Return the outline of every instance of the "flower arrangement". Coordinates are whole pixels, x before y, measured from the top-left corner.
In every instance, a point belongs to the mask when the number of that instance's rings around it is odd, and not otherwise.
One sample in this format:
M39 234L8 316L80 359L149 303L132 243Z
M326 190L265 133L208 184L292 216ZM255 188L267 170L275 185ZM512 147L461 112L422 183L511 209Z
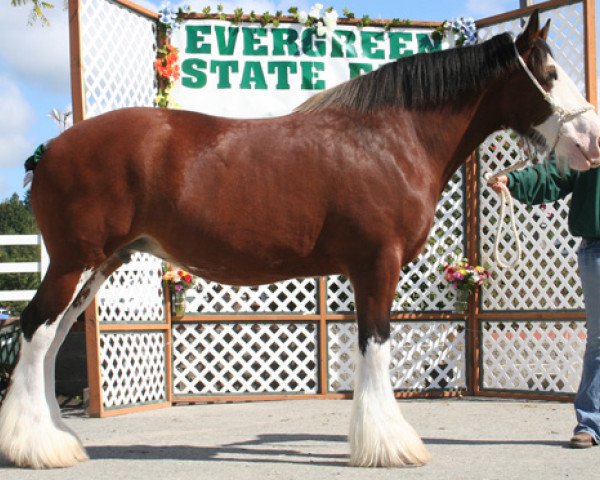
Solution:
M154 63L155 68L159 77L159 92L156 98L156 103L158 107L166 108L173 105L170 96L170 92L174 83L180 76L180 67L178 64L178 50L169 43L166 43L164 47L158 49L157 54L157 58Z
M451 47L474 45L478 43L477 34L477 28L474 20L469 17L458 17L451 22L445 21L432 32L431 36L433 40L440 41L448 34L451 33L455 35L455 42Z
M162 278L169 286L173 288L174 292L178 293L183 291L187 286L192 284L193 278L191 274L183 270L168 270L163 274Z
M322 36L331 31L337 26L338 14L333 7L329 7L322 13L324 6L319 3L315 3L308 12L304 11L298 11L297 7L292 7L288 10L290 14L306 27L310 27L315 28L317 35Z
M178 29L180 25L180 16L185 13L189 13L192 9L187 5L183 6L176 9L171 7L169 1L163 2L159 11L158 10L159 20L159 26L166 30L169 35L173 31Z
M179 28L182 14L192 11L189 6L184 6L177 9L171 7L169 2L167 1L161 5L161 9L158 11L159 17L158 28L162 46L157 49L157 57L154 63L154 66L157 73L159 82L158 89L158 94L155 100L157 106L163 108L167 108L174 105L170 97L170 92L175 81L179 79L180 73L178 50L170 44L170 37L173 31Z
M192 285L193 278L191 274L183 270L179 269L174 270L172 269L164 271L162 278L163 280L169 287L171 295L171 304L172 314L179 316L184 315L186 306L186 302L184 293L186 288Z
M489 285L490 273L484 266L473 266L469 264L467 259L463 258L450 263L444 263L443 270L444 278L454 289L463 290L470 292L479 286L485 286Z

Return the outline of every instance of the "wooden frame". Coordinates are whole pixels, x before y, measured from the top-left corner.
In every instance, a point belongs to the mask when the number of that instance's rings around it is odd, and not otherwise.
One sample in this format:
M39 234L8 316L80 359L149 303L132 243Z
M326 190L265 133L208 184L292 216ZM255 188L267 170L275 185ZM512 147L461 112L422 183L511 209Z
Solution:
M327 337L327 322L353 320L355 315L331 313L327 311L325 278L319 278L318 283L318 309L316 314L305 315L299 314L256 314L185 316L171 318L169 297L165 295L166 323L157 324L99 324L97 317L97 305L95 300L87 310L85 316L86 346L88 354L89 410L91 416L111 416L169 406L173 403L259 401L288 399L293 400L321 398L326 399L351 398L352 393L332 393L328 392ZM276 319L290 322L297 321L308 321L317 322L319 333L317 344L319 364L318 369L318 394L298 394L182 396L174 397L172 393L172 361L171 340L172 324L203 321L244 322L269 321ZM99 343L101 333L126 331L165 331L166 378L167 398L165 402L104 410L102 400ZM467 391L436 391L416 392L408 391L396 392L396 398L443 398L467 395L490 397L571 401L573 394L549 394L496 391L481 388L481 370L480 321L487 319L498 318L498 312L480 312L479 294L471 297L468 311L465 315L444 313L397 313L392 315L392 320L462 320L466 322L466 349ZM586 93L590 102L597 106L597 94L595 28L595 0L551 0L534 5L478 20L477 26L482 27L517 18L530 13L535 9L546 10L581 2L584 9L584 21ZM80 39L80 0L69 0L70 60L74 123L85 119L85 98ZM473 154L466 163L466 254L471 262L479 263L478 240L478 164ZM584 319L584 312L564 312L541 311L537 312L501 312L504 319ZM158 20L158 14L135 4L128 0L111 0L152 20ZM434 28L442 22L411 21L411 27ZM217 18L217 15L192 14L184 18ZM355 25L360 19L348 19L338 22L343 25ZM372 26L384 26L387 21L372 21ZM292 17L284 17L282 21L296 23ZM248 15L242 19L248 21Z
M352 398L352 392L330 392L328 383L329 377L328 362L329 358L327 328L330 323L345 322L353 322L355 318L354 314L346 313L341 314L328 311L326 303L327 286L325 277L319 277L318 282L318 314L241 313L235 314L188 314L172 317L170 326L183 325L190 323L200 324L267 323L271 322L300 323L312 322L317 326L317 357L319 363L317 367L318 385L318 393L273 393L255 394L249 393L233 394L222 394L172 395L172 404L185 403L204 403L267 400L298 399L347 399ZM444 320L465 322L465 330L469 330L466 314L430 313L412 313L396 313L390 316L392 321L417 321L433 323ZM466 387L459 390L399 390L395 392L395 398L438 398L461 397L469 392L468 381ZM468 352L469 337L465 333L465 345ZM468 358L465 354L465 363L468 367Z

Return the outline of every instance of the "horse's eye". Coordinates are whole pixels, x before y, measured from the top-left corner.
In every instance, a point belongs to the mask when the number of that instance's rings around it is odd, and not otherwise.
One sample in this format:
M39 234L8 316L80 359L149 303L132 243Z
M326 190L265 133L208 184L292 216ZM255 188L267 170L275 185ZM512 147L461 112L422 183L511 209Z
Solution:
M545 81L549 83L549 82L554 81L558 79L557 70L554 68L549 68L546 73L545 80Z

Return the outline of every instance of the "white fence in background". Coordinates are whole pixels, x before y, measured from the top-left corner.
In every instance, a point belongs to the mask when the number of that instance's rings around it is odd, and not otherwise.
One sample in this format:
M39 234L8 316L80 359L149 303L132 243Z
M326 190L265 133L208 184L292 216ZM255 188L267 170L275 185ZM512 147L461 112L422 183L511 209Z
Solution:
M40 279L44 277L49 263L49 258L45 249L41 235L32 234L34 235L0 235L0 247L5 246L28 246L35 245L40 247L40 260L31 262L0 262L0 274L19 273L40 273ZM36 290L11 290L9 291L0 291L0 302L19 301L28 301L32 299Z

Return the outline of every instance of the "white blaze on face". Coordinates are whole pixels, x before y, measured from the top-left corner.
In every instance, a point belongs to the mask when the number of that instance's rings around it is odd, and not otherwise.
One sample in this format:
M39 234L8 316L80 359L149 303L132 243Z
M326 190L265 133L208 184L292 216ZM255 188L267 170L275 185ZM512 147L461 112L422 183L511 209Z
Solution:
M555 60L548 56L547 67L556 69L557 77L549 94L551 100L556 111L544 122L534 127L545 139L549 146L554 147L557 157L562 160L575 170L586 170L600 164L600 149L598 144L600 137L600 119L587 100L583 97L575 84Z

